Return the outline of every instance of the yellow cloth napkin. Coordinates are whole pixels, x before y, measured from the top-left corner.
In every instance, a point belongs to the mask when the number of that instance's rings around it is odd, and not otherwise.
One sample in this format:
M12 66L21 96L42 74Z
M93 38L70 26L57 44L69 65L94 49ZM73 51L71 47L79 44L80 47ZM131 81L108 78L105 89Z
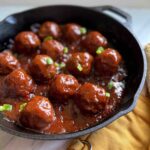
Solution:
M92 150L150 150L150 99L144 96L140 96L136 107L133 111L117 120L108 126L91 134L88 136L84 136L79 139L75 139L68 148L68 150L89 150L87 144L82 143L81 140L83 139L88 141L92 146Z

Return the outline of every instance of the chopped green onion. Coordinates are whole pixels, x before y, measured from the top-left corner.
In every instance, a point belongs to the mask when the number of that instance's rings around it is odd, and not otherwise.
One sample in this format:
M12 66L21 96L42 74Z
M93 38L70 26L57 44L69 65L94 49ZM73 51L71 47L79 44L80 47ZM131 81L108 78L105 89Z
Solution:
M59 65L56 61L54 65L56 66L54 67L59 67Z
M63 47L65 48L63 49L64 53L68 53L68 48L67 47Z
M114 82L112 81L111 80L108 84L108 89L112 89L114 85Z
M52 36L48 36L44 38L44 41L51 40L54 38Z
M60 64L56 62L55 63L54 65L57 67L63 68L67 65L63 62L60 63Z
M60 68L63 68L67 65L63 62L61 62L59 65Z
M96 54L101 54L104 50L104 48L102 47L98 47L97 51L96 49Z
M83 69L81 65L82 64L78 64L77 69L80 71L84 70Z
M110 93L106 92L105 95L106 97L110 97Z
M20 112L24 109L27 104L28 103L24 103L20 105L20 107L19 112Z
M87 33L87 29L85 27L81 27L80 30L81 35L82 34L86 34Z
M12 109L12 105L8 104L2 104L4 105L0 106L0 111L11 111Z
M47 58L46 61L47 64L49 65L53 64L53 60L51 58Z

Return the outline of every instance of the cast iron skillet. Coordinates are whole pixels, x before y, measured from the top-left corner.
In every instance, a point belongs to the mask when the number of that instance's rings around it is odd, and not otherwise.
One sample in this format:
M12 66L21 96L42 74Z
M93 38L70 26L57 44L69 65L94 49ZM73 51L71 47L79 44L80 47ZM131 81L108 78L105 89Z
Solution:
M96 124L96 125L80 131L72 133L58 134L54 134L48 135L37 133L24 129L13 124L5 120L1 114L0 117L0 128L5 131L14 135L33 139L48 140L54 140L72 138L83 135L87 134L96 130L104 127L120 117L126 114L132 110L135 106L139 95L141 91L144 84L147 69L146 60L144 53L139 44L132 33L128 29L130 25L131 21L131 17L124 12L118 9L111 6L105 6L90 8L76 6L60 5L50 6L42 7L15 14L9 16L0 23L0 43L2 43L8 39L8 38L13 37L19 32L28 28L31 24L39 22L43 22L47 20L52 20L58 23L62 24L70 22L78 23L88 28L93 30L97 30L104 34L110 43L112 43L115 48L120 51L125 61L128 71L128 76L126 80L127 84L125 94L122 100L122 104L120 108L116 114L100 123ZM124 24L120 22L105 14L105 10L112 12L121 17L125 20Z

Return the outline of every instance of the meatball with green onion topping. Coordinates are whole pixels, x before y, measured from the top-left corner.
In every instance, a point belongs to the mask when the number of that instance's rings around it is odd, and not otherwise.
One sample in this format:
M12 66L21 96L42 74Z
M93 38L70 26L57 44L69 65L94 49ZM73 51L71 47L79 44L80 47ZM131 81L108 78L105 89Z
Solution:
M56 71L56 67L51 57L50 57L46 55L36 55L34 59L33 59L31 64L30 69L31 74L37 82L47 82L51 79L53 78L56 73L57 69Z
M71 57L70 58L67 63L67 68L70 73L74 75L80 76L84 76L89 75L92 69L93 60L93 56L86 52L75 52L77 53L72 53Z
M96 55L96 50L100 47L106 47L108 43L106 38L100 33L96 31L92 31L90 32L86 35L82 41L83 48L84 46L88 51L90 54Z
M80 26L80 25L73 23L69 23L65 25L64 28L64 33L63 33L66 40L70 42L75 42L80 39L82 35L86 34L87 30L86 32L86 28Z
M108 75L110 76L116 73L121 62L122 58L120 54L115 50L111 48L107 48L109 49L106 49L99 54L95 57L95 68L98 74L103 75Z

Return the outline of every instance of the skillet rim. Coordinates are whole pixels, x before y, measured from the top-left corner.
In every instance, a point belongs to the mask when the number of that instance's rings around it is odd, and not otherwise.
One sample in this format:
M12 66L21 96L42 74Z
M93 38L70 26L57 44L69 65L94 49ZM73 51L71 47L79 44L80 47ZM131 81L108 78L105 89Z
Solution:
M17 17L17 15L22 15L25 13L35 10L48 8L53 7L77 7L81 9L85 9L88 11L92 11L96 13L100 13L109 18L110 19L114 20L116 22L129 33L133 37L139 48L141 52L141 56L143 60L143 73L141 76L141 81L139 85L138 86L137 90L134 95L132 104L126 109L118 112L104 121L94 126L92 126L83 130L80 130L76 132L67 133L59 134L48 134L34 133L30 133L20 132L14 129L14 130L8 127L4 126L0 123L0 129L2 129L4 131L13 135L30 139L41 140L62 140L69 139L85 135L102 128L119 118L124 115L132 111L136 105L138 98L143 87L145 82L147 69L147 65L146 56L143 49L142 50L141 45L139 42L136 38L134 34L124 25L117 20L112 17L108 16L110 15L105 14L101 11L99 11L91 7L86 7L75 5L47 5L49 6L34 7L36 8L27 9L27 10L16 13L14 13L4 18L0 23L0 25L4 23L8 23L9 17ZM0 115L0 120L4 120L3 119ZM104 7L106 6L102 6L100 7Z

